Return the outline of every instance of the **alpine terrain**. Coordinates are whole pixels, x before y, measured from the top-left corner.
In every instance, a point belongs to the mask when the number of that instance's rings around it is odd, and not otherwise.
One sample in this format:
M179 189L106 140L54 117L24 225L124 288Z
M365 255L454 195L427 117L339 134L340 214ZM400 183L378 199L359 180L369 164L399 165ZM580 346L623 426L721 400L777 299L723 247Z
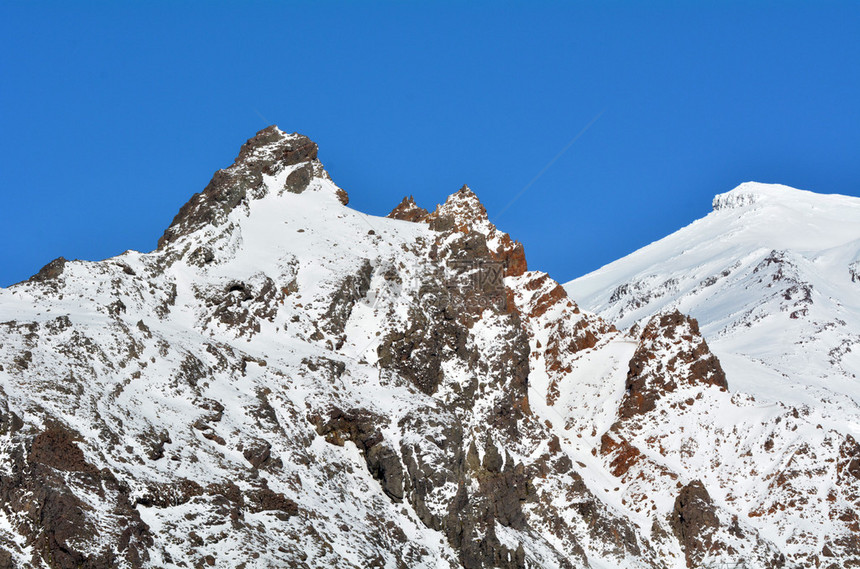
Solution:
M526 568L678 568L740 566L751 568L860 568L860 199L812 194L783 187L747 184L714 199L714 213L671 236L565 286L528 267L522 245L494 226L475 194L465 185L430 212L407 197L385 218L355 212L319 162L315 142L272 126L245 142L236 160L182 207L151 253L129 252L100 262L54 260L27 281L0 290L0 568Z

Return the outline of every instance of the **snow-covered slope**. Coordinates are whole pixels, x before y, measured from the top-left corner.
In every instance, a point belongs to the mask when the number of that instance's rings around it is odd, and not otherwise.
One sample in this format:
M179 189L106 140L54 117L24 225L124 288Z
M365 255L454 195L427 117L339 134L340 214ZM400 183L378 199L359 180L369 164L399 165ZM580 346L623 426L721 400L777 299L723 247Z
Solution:
M857 413L860 402L860 278L856 275L860 250L860 198L817 194L777 185L746 183L731 191L714 197L712 213L673 234L603 268L566 284L565 288L578 302L624 329L657 312L672 308L695 317L710 345L732 377L734 387L769 401L815 405L827 400L837 413Z
M311 140L270 126L245 143L233 165L215 173L208 187L188 200L151 253L130 252L99 262L54 260L28 281L0 291L0 567L245 567L680 568L744 560L750 568L839 566L860 560L856 534L860 449L845 429L854 405L848 387L837 389L822 380L808 384L833 395L830 408L768 402L739 392L731 364L723 370L694 321L679 313L640 310L641 328L622 332L598 314L583 312L558 282L527 268L523 247L491 224L477 196L465 185L430 213L407 198L384 219L347 208L348 197L326 174ZM818 283L805 301L805 263L769 253L750 268L750 283L766 275L775 291L804 322L816 318ZM789 376L775 395L803 383ZM765 354L781 348L775 344L754 346ZM833 366L850 366L850 355L841 355ZM835 301L830 310L850 310Z
M675 310L692 315L727 376L729 394L688 387L678 391L674 403L657 402L656 409L638 418L619 417L604 448L617 460L620 441L627 445L624 475L640 495L660 495L675 483L672 475L661 484L662 470L704 482L716 503L755 526L794 562L815 566L832 562L838 567L856 564L860 531L857 522L858 501L855 478L845 476L847 464L858 464L856 440L860 431L860 283L855 271L860 253L860 199L845 196L819 195L782 186L748 183L714 198L712 213L677 232L599 270L564 285L567 292L586 307L638 338L653 314ZM626 382L628 396L634 390L632 361Z

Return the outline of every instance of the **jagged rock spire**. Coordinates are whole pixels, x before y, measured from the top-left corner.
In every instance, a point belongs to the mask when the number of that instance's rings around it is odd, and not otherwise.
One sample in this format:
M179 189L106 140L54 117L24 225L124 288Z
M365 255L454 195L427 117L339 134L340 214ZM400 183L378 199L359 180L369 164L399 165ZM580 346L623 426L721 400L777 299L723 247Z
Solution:
M409 196L404 197L400 204L391 211L387 216L389 218L413 222L423 222L429 213L426 209L417 206L412 195Z
M388 216L389 218L428 223L433 230L444 232L454 231L464 233L476 232L486 237L487 246L494 259L505 263L505 276L519 276L528 269L522 244L514 240L507 234L498 230L488 217L487 210L476 195L467 185L463 185L459 190L451 195L431 213L416 204L412 196L405 197L402 201Z
M318 146L306 136L295 133L288 134L273 125L262 130L243 144L236 159L230 167L217 171L203 192L195 194L181 209L158 242L158 247L163 248L171 242L208 224L217 225L224 222L228 214L235 208L249 199L260 199L267 191L263 183L263 174L274 175L289 167L304 164L294 169L287 177L282 190L297 193L303 192L314 176L325 175L317 159ZM337 194L343 204L349 202L346 192L341 191Z
M457 230L463 232L474 230L487 234L496 229L494 225L489 221L486 209L477 196L467 185L463 185L458 191L450 195L443 204L438 205L435 211L427 217L432 226L436 225Z

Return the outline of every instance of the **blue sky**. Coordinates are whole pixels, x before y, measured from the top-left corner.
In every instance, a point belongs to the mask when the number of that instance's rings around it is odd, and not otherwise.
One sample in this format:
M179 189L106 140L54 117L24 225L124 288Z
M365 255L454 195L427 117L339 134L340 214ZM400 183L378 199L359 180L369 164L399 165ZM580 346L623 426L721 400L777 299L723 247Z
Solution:
M577 277L674 231L708 212L712 196L747 180L782 183L821 193L860 194L860 2L676 2L636 3L486 2L421 4L416 2L84 3L72 7L62 3L5 1L0 6L0 174L2 245L0 249L0 286L23 280L56 256L96 260L130 249L149 251L181 205L204 187L215 170L231 163L243 141L270 123L306 134L319 143L321 160L358 210L384 215L407 193L429 209L466 182L476 191L499 226L524 243L530 268L545 270L562 282ZM597 120L501 216L497 215L597 116Z

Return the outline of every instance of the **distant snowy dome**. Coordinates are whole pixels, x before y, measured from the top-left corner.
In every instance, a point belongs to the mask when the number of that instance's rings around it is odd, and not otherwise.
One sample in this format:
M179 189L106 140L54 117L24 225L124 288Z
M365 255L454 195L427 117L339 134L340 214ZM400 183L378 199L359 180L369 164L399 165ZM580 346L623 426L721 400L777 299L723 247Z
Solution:
M744 208L752 205L771 204L790 205L795 204L818 205L833 205L833 197L860 204L860 199L846 196L827 195L798 189L785 185L754 182L744 182L729 192L716 195L713 200L712 205L714 211Z
M764 198L772 197L775 198L790 199L794 193L800 193L803 191L780 184L769 184L754 182L745 182L728 192L716 195L713 200L712 205L714 211L741 208L760 202Z

